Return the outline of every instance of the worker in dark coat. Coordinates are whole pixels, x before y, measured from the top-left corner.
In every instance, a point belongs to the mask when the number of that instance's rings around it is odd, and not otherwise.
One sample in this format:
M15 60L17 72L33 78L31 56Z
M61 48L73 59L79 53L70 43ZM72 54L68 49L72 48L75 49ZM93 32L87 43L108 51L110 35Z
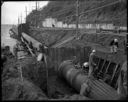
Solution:
M89 70L88 77L91 77L93 74L94 68L96 67L96 63L93 61L95 54L96 50L92 50L92 51L89 57Z
M111 53L117 53L117 48L119 47L118 43L118 39L115 39L111 41L110 45L111 49Z
M24 58L27 54L28 56L28 54L22 43L22 42L17 40L17 42L15 46L14 44L13 50L14 56L18 59Z

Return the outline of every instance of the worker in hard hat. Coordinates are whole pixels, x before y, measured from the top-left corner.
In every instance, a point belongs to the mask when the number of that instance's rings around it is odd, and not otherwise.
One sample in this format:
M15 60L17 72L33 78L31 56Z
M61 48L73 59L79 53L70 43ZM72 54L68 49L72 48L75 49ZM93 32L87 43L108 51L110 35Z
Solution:
M90 63L87 62L83 63L82 70L83 68L84 72L87 72L88 74L89 68L89 64Z
M14 55L17 59L21 59L26 57L28 54L28 53L25 49L22 43L22 42L17 40L16 43L16 45L14 45L13 50Z
M42 61L46 63L44 64L48 63L46 61L46 55L45 50L47 49L44 45L40 45L39 48L37 56L37 61Z
M92 51L89 57L89 70L88 77L91 77L93 74L94 68L96 67L96 63L93 61L96 51L97 50L92 50Z
M115 38L115 39L111 41L110 46L111 53L117 53L118 43L118 39Z

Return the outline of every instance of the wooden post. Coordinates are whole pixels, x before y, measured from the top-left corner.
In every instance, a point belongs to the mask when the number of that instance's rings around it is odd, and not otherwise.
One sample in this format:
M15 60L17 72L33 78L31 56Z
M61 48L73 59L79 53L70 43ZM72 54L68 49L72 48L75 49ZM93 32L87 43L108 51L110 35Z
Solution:
M109 61L109 63L106 69L105 74L106 74L111 63L111 61Z
M117 64L114 71L112 77L111 82L111 84L113 80L118 67L118 64Z
M18 27L20 23L20 21L19 16L18 18Z
M99 69L99 65L101 60L99 57L98 66L97 66Z
M26 23L27 21L27 7L25 7L26 17Z
M37 13L36 15L36 28L37 26ZM37 12L37 0L36 1L36 14Z
M47 61L48 63L47 57L48 56L44 55L44 59L46 70L46 80L47 84L46 82L47 86L47 93L49 97L49 90L48 77L48 65Z
M22 82L23 84L23 78L22 71L22 67L21 66L17 67L19 68L20 76Z
M101 68L100 73L102 73L104 65L105 65L106 60L104 60L104 61Z
M20 73L21 85L21 92L23 95L23 88L24 84L23 80L22 69L21 64L18 68Z

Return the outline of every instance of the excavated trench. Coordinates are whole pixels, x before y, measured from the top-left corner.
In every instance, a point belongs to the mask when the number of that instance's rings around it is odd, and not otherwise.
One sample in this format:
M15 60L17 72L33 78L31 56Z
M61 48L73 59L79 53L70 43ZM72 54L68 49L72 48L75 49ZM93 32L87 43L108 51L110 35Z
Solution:
M58 75L58 70L59 66L63 61L68 60L72 60L74 56L76 56L78 60L76 61L80 62L80 64L81 66L83 62L87 62L89 58L88 57L91 51L91 48L89 47L84 47L82 48L51 48L47 49L46 54L47 52L47 59L48 79L46 76L46 67L44 63L42 62L37 62L35 58L27 58L23 60L15 62L16 61L11 62L9 62L13 64L11 66L13 70L11 70L13 78L15 77L16 73L13 68L15 68L15 66L21 64L22 66L23 76L25 80L26 80L24 85L30 82L30 86L32 85L32 88L34 88L33 91L35 89L34 93L37 93L37 97L39 95L37 90L40 90L41 93L43 98L35 98L38 99L42 99L40 100L47 99L69 99L72 97L70 96L76 97L72 95L80 94L63 78ZM96 55L94 59L98 66L98 72L100 75L100 79L104 80L105 82L111 86L116 89L117 87L117 80L121 67L121 63L116 63L111 60L103 58L100 58L102 57ZM9 63L8 62L6 68L10 67ZM29 94L28 96L29 98L27 99L30 99L31 94ZM28 90L26 93L30 91L32 89L28 89ZM8 97L5 95L4 99L6 99ZM11 82L11 79L9 79L8 83ZM5 69L4 73L8 72ZM3 90L6 89L5 87ZM34 87L39 87L37 88ZM31 84L35 84L33 85ZM11 84L12 86L12 83Z
M61 63L66 60L72 60L74 56L76 56L78 60L76 61L80 62L80 64L81 66L83 62L87 62L89 58L88 57L90 53L91 49L90 47L84 47L79 49L75 48L52 48L48 49L47 54L48 52L48 70L49 68L48 75L49 73L48 77L49 97L52 98L56 98L54 99L65 97L63 96L67 95L80 94L62 77L58 76L58 68ZM117 89L117 78L118 78L121 67L121 63L116 63L109 59L104 59L98 56L95 56L94 61L97 63L98 67L98 72L97 72L102 80L110 86L114 88L115 89Z

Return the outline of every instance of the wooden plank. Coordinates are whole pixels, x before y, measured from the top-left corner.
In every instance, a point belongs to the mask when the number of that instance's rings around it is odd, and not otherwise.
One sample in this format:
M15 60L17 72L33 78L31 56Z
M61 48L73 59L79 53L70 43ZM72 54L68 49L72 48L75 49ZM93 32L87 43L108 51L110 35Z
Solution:
M95 80L95 82L94 82L97 85L97 87L99 87L102 94L104 94L104 96L108 97L109 96L110 98L115 98L115 95L114 96L112 91L107 84L106 85L104 85L105 83L101 83L99 80ZM106 86L107 85L107 86ZM111 95L111 96L110 96Z
M98 65L98 69L99 67L99 66L101 59L99 58Z
M114 71L112 77L111 82L111 84L113 80L118 67L118 64L117 64Z
M97 92L98 90L100 94L100 98L102 96L103 99L105 99L109 96L109 98L113 99L112 98L107 94L106 93L103 89L102 91L103 87L101 87L99 83L97 83L94 81L93 83L95 87L96 90L97 88Z
M111 61L109 61L109 63L106 69L105 74L106 74L111 63Z
M104 90L106 94L111 95L112 98L116 98L117 94L116 90L115 90L104 82L100 80L95 80L99 82L97 83L101 86L99 87L102 87L102 90Z
M106 89L110 89L106 91L111 91L112 95L116 98L118 98L118 95L116 90L110 86L103 82L105 81L101 80L98 80L102 83L104 83L102 85L109 88Z
M90 97L94 98L92 99L101 100L113 100L117 99L115 94L114 96L113 93L111 92L111 88L110 90L108 86L106 91L106 89L103 88L107 86L105 86L103 87L103 83L102 83L101 82L97 80L98 81L90 81L91 90L90 95ZM102 85L101 87L101 83ZM108 92L108 90L109 90L109 91Z
M105 64L106 60L104 60L104 64L103 62L100 72L101 74L103 69L103 68Z
M106 88L102 85L101 87L101 83L98 81L94 81L94 85L98 87L100 92L102 95L112 97L108 95L112 94L111 93L107 91L106 92L107 86Z
M91 88L90 97L92 97L94 99L100 99L100 100L104 99L103 97L103 93L102 95L101 92L98 90L96 85L94 85L94 84L91 80L90 83Z

